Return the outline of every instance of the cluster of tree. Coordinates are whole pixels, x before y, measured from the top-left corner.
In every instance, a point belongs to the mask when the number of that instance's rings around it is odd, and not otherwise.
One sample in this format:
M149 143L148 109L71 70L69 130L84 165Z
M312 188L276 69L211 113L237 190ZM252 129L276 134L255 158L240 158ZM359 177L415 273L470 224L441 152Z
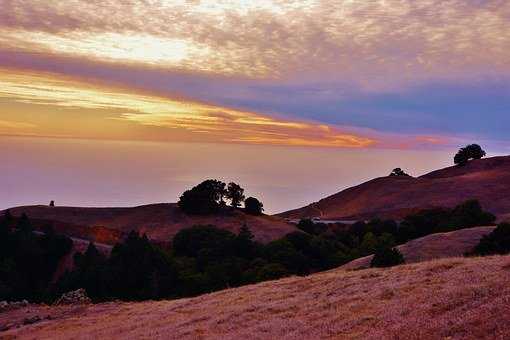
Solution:
M400 168L396 168L390 173L390 177L411 177L405 171Z
M44 233L35 234L31 220L25 214L19 218L15 218L7 211L0 221L0 300L6 300L11 301L25 299L38 302L47 301L51 298L50 284L59 261L72 249L72 240L67 237L55 234L51 226L43 227Z
M3 219L0 230L0 297L8 299L28 298L35 301L76 289L85 288L90 296L97 301L116 299L135 300L187 297L218 290L293 275L304 275L337 267L360 257L375 254L371 266L384 267L403 263L404 259L395 246L417 237L436 232L492 223L495 217L485 212L476 201L469 201L452 209L438 209L428 210L409 216L400 224L390 220L385 221L377 219L332 229L326 225L307 220L300 221L298 230L265 245L255 240L248 226L244 225L237 234L208 225L181 230L174 238L170 249L165 249L152 243L146 236L131 232L124 242L117 244L108 257L100 253L92 242L84 253L75 255L75 269L62 277L51 291L47 288L59 260L71 250L72 240L54 235L50 228L42 235L33 234L30 222L26 216L18 220L13 228L8 216ZM493 239L498 240L502 237L497 234Z
M461 148L455 156L454 158L454 162L456 165L463 166L467 164L469 160L474 159L480 159L486 156L486 152L480 147L481 146L476 144L472 144L465 147Z
M490 225L494 224L496 217L492 214L483 210L478 200L469 200L451 209L443 208L439 208L423 210L415 214L409 215L401 222L396 234L394 234L398 243L404 243L409 240L425 236L434 233L447 232L463 228L468 228L483 225Z
M244 189L239 185L232 182L228 184L218 180L214 180L210 179L203 182L189 190L185 191L179 199L178 205L185 213L193 215L203 215L214 214L219 212L227 207L226 200L230 201L231 208L239 208L244 202L246 214L259 215L263 213L263 204L257 199L253 197L245 198Z
M256 242L248 226L244 225L237 234L210 225L198 226L182 230L173 238L171 250L165 250L153 244L144 236L132 232L124 243L115 246L110 257L106 258L99 253L92 244L86 252L76 256L76 270L63 277L57 291L62 292L83 287L95 300L107 300L111 299L136 300L185 297L292 275L304 275L337 267L360 257L375 254L371 266L385 267L404 263L404 258L395 247L399 243L434 232L457 229L465 226L482 225L488 223L488 216L475 201L469 201L453 209L428 210L408 217L400 224L390 220L385 221L376 219L368 222L361 222L333 231L325 225L308 220L300 221L299 230L266 244Z
M477 255L481 256L494 255L502 255L510 253L510 223L501 223L489 234L484 236L471 254L467 255Z

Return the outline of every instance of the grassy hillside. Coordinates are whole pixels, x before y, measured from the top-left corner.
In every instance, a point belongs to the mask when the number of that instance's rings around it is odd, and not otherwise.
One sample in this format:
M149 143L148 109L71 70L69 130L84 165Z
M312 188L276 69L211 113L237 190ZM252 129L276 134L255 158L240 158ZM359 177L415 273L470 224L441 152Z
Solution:
M473 250L483 236L491 233L497 227L490 226L486 227L477 227L452 231L454 232L432 234L421 238L410 241L397 247L404 256L406 263L414 263L443 258L463 256L464 254ZM362 257L340 267L344 269L357 269L369 267L373 256Z
M264 338L295 339L311 338L374 339L509 339L510 307L508 303L510 296L510 255L483 258L452 258L385 269L373 269L358 271L336 270L304 277L296 277L223 291L191 299L137 303L121 303L117 302L81 307L32 307L0 314L0 323L21 323L24 318L36 315L51 316L49 320L0 333L1 337L23 339L64 339L109 338L136 339L140 338L163 339L260 339Z
M451 167L433 172L417 178L411 177L382 177L345 190L305 207L280 214L281 217L290 218L320 217L324 219L362 219L376 217L398 219L423 208L442 207L452 207L468 199L478 199L485 208L502 219L510 214L510 200L506 199L510 188L510 156L475 160L462 167Z
M88 239L92 238L99 242L112 244L133 229L145 234L152 240L164 242L169 242L179 230L199 224L213 224L220 228L236 232L244 223L248 224L254 234L256 239L262 242L267 242L280 237L295 230L294 226L288 224L282 218L264 215L260 216L250 216L239 210L233 210L220 214L205 216L192 216L184 214L175 204L154 204L130 208L91 208L69 207L29 206L9 209L15 217L25 213L32 219L49 221L66 224L57 230L64 233L66 229L72 231L72 236L81 236ZM108 238L102 235L108 233Z

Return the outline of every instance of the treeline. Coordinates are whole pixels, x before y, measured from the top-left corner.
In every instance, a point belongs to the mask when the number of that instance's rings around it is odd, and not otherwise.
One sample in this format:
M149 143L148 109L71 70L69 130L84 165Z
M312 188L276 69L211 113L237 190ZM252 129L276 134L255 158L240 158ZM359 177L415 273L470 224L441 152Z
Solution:
M0 283L2 299L13 300L27 298L33 301L49 300L65 292L85 287L90 297L97 301L105 301L115 299L127 300L168 299L193 296L227 288L295 275L304 275L337 267L363 256L376 253L372 265L382 267L403 263L404 259L394 247L411 239L424 236L428 234L493 223L494 216L484 211L477 201L469 201L452 209L437 209L425 210L407 217L400 223L390 220L374 220L332 228L309 220L299 222L298 230L267 244L257 242L248 226L244 225L237 234L210 225L196 226L180 231L171 242L171 248L165 249L152 243L146 236L132 231L123 242L115 245L109 257L103 256L91 242L86 252L75 254L75 270L67 273L55 284L51 285L51 278L59 261L71 248L71 240L55 235L49 227L46 234L38 236L33 233L30 222L26 216L17 221L8 223L2 222Z
M72 240L67 237L55 234L51 226L43 226L44 233L40 235L34 234L34 229L27 215L23 215L19 218L15 218L7 211L4 216L0 218L0 300L8 300L12 301L25 299L37 302L52 300L52 293L49 288L52 277L62 257L69 253L72 247Z
M84 287L90 296L98 301L111 299L134 300L188 297L232 287L295 275L304 275L337 267L362 256L377 254L372 264L383 267L402 263L404 259L394 247L399 244L428 234L493 223L496 217L482 210L477 201L469 201L453 209L431 209L409 216L402 222L375 220L358 223L333 230L325 225L307 220L300 221L298 228L302 229L266 244L256 242L248 226L243 226L237 234L208 225L181 230L173 239L171 250L164 250L152 244L145 236L132 232L124 243L115 246L109 258L102 256L92 244L86 252L76 257L76 270L68 274L59 282L58 291L63 292Z

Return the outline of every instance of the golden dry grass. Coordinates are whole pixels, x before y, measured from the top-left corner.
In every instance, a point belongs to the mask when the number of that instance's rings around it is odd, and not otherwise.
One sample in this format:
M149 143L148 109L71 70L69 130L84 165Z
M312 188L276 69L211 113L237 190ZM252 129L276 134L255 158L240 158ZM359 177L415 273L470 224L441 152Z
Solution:
M238 209L225 214L202 216L190 216L185 214L174 204L154 204L129 208L91 208L69 207L28 206L9 209L15 217L25 213L32 219L57 222L67 224L58 230L63 233L77 237L89 238L90 231L97 242L114 244L117 240L98 239L98 232L91 232L96 229L104 233L108 230L120 232L126 234L132 230L136 230L147 234L153 241L170 242L177 232L184 228L188 228L198 224L213 224L220 228L236 232L245 223L250 227L256 239L262 242L267 242L282 237L288 233L296 230L295 226L286 223L284 219L274 216L253 216L245 214Z
M478 199L484 207L498 216L501 221L510 214L510 202L507 198L507 193L510 189L510 156L473 160L463 167L450 167L433 172L417 178L409 177L382 177L345 190L305 207L280 214L280 216L290 218L321 217L325 219L369 219L374 217L399 219L419 210L432 207L453 207L469 199Z
M223 291L190 299L136 303L105 303L81 308L71 307L33 307L31 313L45 313L53 316L52 320L0 333L1 338L33 339L323 339L510 339L510 255L484 258L452 258L402 266L389 269L372 269L357 271L336 270L307 277L296 277ZM26 315L25 310L0 315L0 321Z
M397 247L404 256L406 263L414 263L443 258L463 256L465 254L472 251L479 242L482 237L492 232L497 227L489 226L478 227L463 229L446 233L437 233L413 240ZM357 259L341 267L344 269L358 269L371 267L370 266L373 255Z

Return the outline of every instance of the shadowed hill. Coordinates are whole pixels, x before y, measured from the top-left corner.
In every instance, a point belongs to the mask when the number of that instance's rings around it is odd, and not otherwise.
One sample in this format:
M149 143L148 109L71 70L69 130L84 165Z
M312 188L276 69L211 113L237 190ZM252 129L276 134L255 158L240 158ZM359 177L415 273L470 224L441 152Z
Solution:
M282 217L295 219L317 217L324 219L367 219L375 217L400 219L421 209L439 207L453 207L469 199L478 199L485 209L495 214L501 219L510 215L510 201L507 196L510 191L510 156L475 160L462 167L455 166L432 172L418 178L410 177L383 177L369 181L358 186L352 187L305 207L279 214Z
M413 263L426 261L436 259L462 256L466 253L472 251L479 242L483 236L490 234L496 227L488 226L490 227L477 227L458 230L446 233L439 233L433 234L417 239L408 242L397 247L404 256L406 263ZM369 267L373 256L369 256L360 258L342 266L341 269L357 269Z
M199 224L213 224L220 228L236 232L245 223L249 226L258 241L266 242L281 237L295 230L294 226L290 225L280 218L266 215L258 216L247 215L242 210L231 210L220 214L204 216L191 216L183 213L176 204L155 204L129 208L90 208L68 207L28 206L9 209L15 217L25 212L31 219L55 222L59 228L54 228L59 232L66 233L66 227L73 236L93 239L98 242L112 244L132 230L136 230L142 233L146 233L149 238L155 241L166 242L170 241L179 230ZM111 238L101 237L101 233L115 234Z
M15 325L7 332L0 333L0 337L22 339L78 339L101 338L136 339L140 338L163 339L334 339L509 339L510 307L508 303L510 296L510 255L483 258L453 258L383 269L371 269L353 272L339 269L306 277L295 277L227 290L190 299L136 303L124 303L116 302L79 307L75 306L61 307L35 306L0 314L0 324L9 323ZM37 315L50 317L33 325L23 325L23 320Z

